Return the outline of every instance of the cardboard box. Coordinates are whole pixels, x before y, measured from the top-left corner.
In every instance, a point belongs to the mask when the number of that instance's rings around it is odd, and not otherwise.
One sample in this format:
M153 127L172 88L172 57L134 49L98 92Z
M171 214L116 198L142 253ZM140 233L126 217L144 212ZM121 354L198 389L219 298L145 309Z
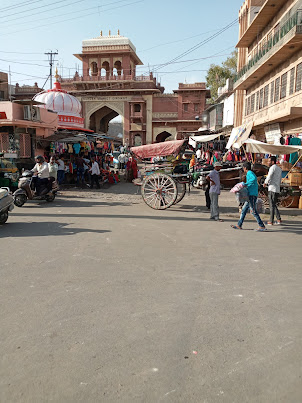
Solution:
M299 203L299 209L302 209L302 196L300 196Z
M289 177L290 185L293 186L297 186L302 185L302 173L291 173L287 176Z

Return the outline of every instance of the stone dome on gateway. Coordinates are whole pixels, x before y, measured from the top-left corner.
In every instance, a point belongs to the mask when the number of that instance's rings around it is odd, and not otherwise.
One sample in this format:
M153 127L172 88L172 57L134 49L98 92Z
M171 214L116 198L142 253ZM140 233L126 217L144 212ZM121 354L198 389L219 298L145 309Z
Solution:
M53 89L43 91L34 96L33 99L34 100L45 104L40 107L57 112L59 121L59 128L65 128L80 129L84 128L84 120L81 115L82 107L80 101L75 97L69 94L61 88L61 84L58 82L58 76L56 73L56 81Z

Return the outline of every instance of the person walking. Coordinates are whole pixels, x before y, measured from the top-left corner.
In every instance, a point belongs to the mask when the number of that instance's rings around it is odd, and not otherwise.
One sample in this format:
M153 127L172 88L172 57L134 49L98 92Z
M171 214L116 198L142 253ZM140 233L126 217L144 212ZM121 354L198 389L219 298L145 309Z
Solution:
M100 171L99 166L95 159L95 157L92 157L91 160L92 163L90 171L91 175L91 190L93 187L94 182L99 190L100 187L99 180Z
M216 221L222 222L224 221L219 218L219 209L218 200L220 193L220 174L219 172L222 167L222 165L219 161L214 164L214 168L207 177L207 181L210 182L210 187L209 194L211 202L210 208L211 214L210 218Z
M55 178L53 179L57 180L58 164L57 164L54 156L53 155L50 159L50 162L48 164L49 172L49 176Z
M281 226L281 218L280 213L277 207L277 203L280 191L280 187L282 178L282 170L276 163L276 156L271 156L269 159L269 164L270 168L266 179L264 185L265 187L268 186L268 191L270 210L270 221L267 222L267 225L274 225L274 217L276 213L277 220L276 224Z
M245 185L247 188L249 197L249 201L245 202L245 203L242 209L240 218L237 225L231 225L232 228L237 229L241 229L246 215L250 208L250 210L257 222L259 227L258 227L257 231L266 231L266 228L259 215L256 208L256 203L258 195L258 185L257 178L255 174L251 169L251 162L243 162L243 170L246 175L246 181Z
M81 182L82 186L84 183L84 172L85 172L84 168L85 162L81 153L76 159L75 164L76 162L77 170L77 186L79 186L81 180Z

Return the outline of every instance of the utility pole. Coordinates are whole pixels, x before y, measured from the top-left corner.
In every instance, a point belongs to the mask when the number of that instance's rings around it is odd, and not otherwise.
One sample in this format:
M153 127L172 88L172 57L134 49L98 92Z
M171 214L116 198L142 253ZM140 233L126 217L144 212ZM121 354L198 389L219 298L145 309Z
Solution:
M11 90L12 92L11 85L11 73L10 64L9 66L9 86L8 84L9 90L9 101L13 100L12 99Z
M58 51L54 52L51 51L44 54L47 55L49 60L50 70L50 75L49 73L50 81L50 89L52 89L52 72L53 64L55 60L55 56L58 55Z

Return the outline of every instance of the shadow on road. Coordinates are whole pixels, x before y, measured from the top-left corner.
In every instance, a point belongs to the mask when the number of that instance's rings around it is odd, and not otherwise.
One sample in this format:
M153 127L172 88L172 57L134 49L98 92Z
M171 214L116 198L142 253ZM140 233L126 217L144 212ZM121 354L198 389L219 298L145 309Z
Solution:
M59 236L74 235L80 233L95 233L99 234L112 232L109 230L99 230L78 228L70 227L71 224L66 223L50 222L38 222L26 223L22 222L16 223L8 223L1 227L0 238L14 237L51 236Z
M104 206L105 207L122 206L126 207L136 203L129 202L115 201L99 201L96 199L91 199L91 201L82 200L76 197L72 200L70 200L71 196L67 196L69 197L65 199L63 198L57 199L52 203L50 204L43 201L39 202L29 202L24 205L22 209L31 209L39 207L40 208L47 209L51 207L66 207L71 208L76 207L85 208L96 207L100 207ZM15 208L19 210L20 208Z

